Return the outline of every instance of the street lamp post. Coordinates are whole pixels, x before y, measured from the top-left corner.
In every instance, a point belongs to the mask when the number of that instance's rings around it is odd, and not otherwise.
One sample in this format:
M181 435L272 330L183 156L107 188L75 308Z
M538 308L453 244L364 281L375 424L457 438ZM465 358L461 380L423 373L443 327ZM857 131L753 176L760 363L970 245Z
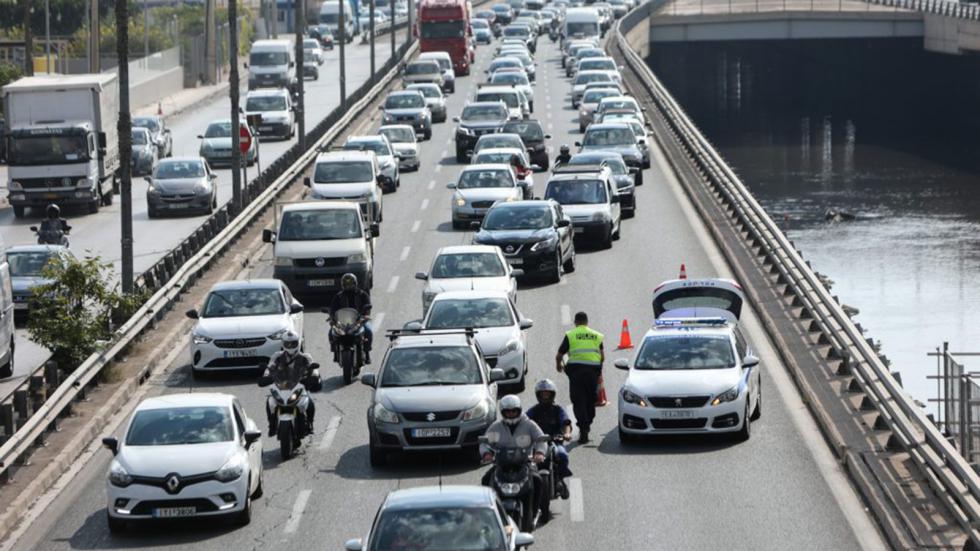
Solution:
M49 0L45 0L45 55L46 57L45 72L51 74L51 46L50 23L50 11Z
M395 0L389 0L390 4L390 20L391 24L390 31L391 58L394 59L396 54L396 36L395 27L396 21L395 16Z
M121 276L122 290L125 294L131 294L134 289L132 205L131 180L131 126L128 56L129 41L128 28L128 2L118 0L115 7L118 67L118 84L120 93L119 104L118 134L120 162L121 216L121 256L122 272Z
M295 0L295 15L294 19L296 56L298 65L297 70L298 75L296 92L297 98L295 105L295 116L298 122L298 142L300 151L305 151L305 114L304 85L305 73L304 75L305 64L303 42L305 27L305 0Z
M340 75L339 79L340 99L340 105L341 109L346 109L346 69L345 46L347 39L347 34L345 20L345 3L348 0L338 0L339 11L338 14L338 35L340 38L340 50L339 54L340 60Z
M369 8L370 58L370 71L372 84L374 83L376 75L375 58L375 0L368 0Z
M229 79L229 92L231 116L231 130L232 178L233 194L231 206L231 216L235 216L242 210L242 188L243 178L239 168L247 164L247 160L243 163L240 148L240 128L241 124L239 109L239 90L240 86L238 68L237 0L231 0L228 6L229 30L229 58L230 62Z

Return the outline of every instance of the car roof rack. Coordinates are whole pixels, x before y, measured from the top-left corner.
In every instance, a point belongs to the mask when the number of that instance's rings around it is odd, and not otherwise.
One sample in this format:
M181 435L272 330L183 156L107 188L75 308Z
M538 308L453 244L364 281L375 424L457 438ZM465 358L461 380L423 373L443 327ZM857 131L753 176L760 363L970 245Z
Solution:
M558 174L592 173L601 172L605 169L605 166L600 164L571 164L565 163L554 168L553 173Z
M706 317L704 318L666 318L654 320L653 328L660 329L686 328L709 327L723 327L729 324L729 320L722 317Z
M464 335L471 341L476 335L475 329L470 327L461 329L439 329L425 330L391 329L387 330L385 334L388 339L393 342L402 336L441 336Z

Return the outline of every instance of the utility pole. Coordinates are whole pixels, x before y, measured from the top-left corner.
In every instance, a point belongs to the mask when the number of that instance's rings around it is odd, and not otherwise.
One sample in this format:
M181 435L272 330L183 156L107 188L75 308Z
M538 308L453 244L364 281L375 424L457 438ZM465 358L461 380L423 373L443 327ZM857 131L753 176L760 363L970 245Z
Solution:
M51 66L51 47L50 24L50 11L49 0L45 0L45 54L46 58L45 65L45 72L49 74L52 73Z
M368 0L369 8L369 28L370 50L370 79L373 85L376 77L375 46L375 0Z
M298 121L298 142L300 151L305 151L305 109L304 86L305 76L303 72L305 67L303 45L304 33L306 25L305 8L305 0L294 0L294 4L295 12L294 16L295 38L295 44L297 63L297 100L295 104L295 116Z
M407 27L406 40L407 44L412 42L415 34L413 27L413 0L408 0ZM468 52L465 54L468 55Z
M396 23L395 4L395 0L389 0L390 4L390 28L391 58L394 59L396 54L396 32L395 27Z
M117 1L115 7L118 67L118 83L120 95L118 127L120 156L121 224L122 292L130 295L134 289L133 256L132 196L131 183L131 126L129 81L128 66L129 46L128 23L129 17L127 1Z
M89 0L90 9L89 14L89 72L94 74L101 72L100 59L100 35L99 12L99 0Z
M340 37L340 78L339 82L340 96L340 105L341 109L346 109L346 72L345 45L347 41L347 35L345 19L345 3L348 0L338 0L339 9L338 16L338 34Z
M148 0L143 0L144 30L144 60L147 60L149 56L149 33Z
M210 84L215 84L215 79L216 71L215 67L216 63L216 39L215 35L216 27L216 22L214 4L214 0L206 0L205 5L205 41L206 39L205 49L206 53L205 70L209 73L205 75L205 83Z
M228 14L230 30L229 41L230 64L229 81L229 91L231 115L231 139L233 196L232 201L232 216L236 216L242 210L242 179L240 168L244 165L240 149L240 128L241 124L239 109L239 90L240 86L238 70L238 41L237 18L237 0L232 0L228 6Z
M34 73L33 52L33 39L31 25L31 6L32 2L29 0L21 0L23 33L24 37L25 58L24 61L24 74L31 77Z
M272 25L271 38L278 38L278 0L269 0L271 8L271 19Z

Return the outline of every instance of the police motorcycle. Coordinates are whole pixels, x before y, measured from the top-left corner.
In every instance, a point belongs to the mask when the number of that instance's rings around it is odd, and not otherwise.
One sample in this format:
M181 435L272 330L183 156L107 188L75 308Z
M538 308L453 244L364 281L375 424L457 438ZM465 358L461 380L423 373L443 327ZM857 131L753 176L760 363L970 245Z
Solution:
M542 510L535 494L533 472L537 467L533 464L531 447L498 447L494 449L492 462L494 470L490 486L499 497L508 515L515 521L522 532L533 532ZM480 437L480 443L488 443L487 437ZM539 474L546 474L538 470Z
M364 339L364 325L366 318L362 317L356 308L342 308L337 311L333 318L329 318L329 311L327 311L330 330L336 358L342 369L344 384L349 385L360 373L361 369L365 364Z
M271 375L260 376L259 387L271 386L269 398L274 406L274 411L276 418L277 435L280 445L281 456L283 460L288 460L300 445L303 439L311 433L308 412L312 398L308 394L307 389L318 390L321 384L318 372L319 364L314 362L311 366L313 374L300 380L295 380L291 377L278 377Z

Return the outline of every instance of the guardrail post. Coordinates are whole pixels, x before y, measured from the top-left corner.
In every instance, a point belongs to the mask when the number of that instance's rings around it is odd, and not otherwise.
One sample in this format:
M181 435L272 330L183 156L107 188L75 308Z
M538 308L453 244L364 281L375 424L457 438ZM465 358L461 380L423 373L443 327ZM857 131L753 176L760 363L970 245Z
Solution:
M960 453L966 457L968 450L969 440L968 435L969 427L967 423L967 414L969 410L968 403L968 382L966 374L959 374L959 383L960 387L959 402L959 419Z
M3 430L3 441L5 442L15 432L14 419L14 414L13 403L7 402L0 405L0 426Z
M18 431L26 422L30 413L29 411L28 396L27 390L19 389L14 391L14 407L17 414L17 427Z
M37 411L46 400L46 396L44 390L44 374L39 374L37 375L32 375L29 380L29 388L30 406L33 411Z

